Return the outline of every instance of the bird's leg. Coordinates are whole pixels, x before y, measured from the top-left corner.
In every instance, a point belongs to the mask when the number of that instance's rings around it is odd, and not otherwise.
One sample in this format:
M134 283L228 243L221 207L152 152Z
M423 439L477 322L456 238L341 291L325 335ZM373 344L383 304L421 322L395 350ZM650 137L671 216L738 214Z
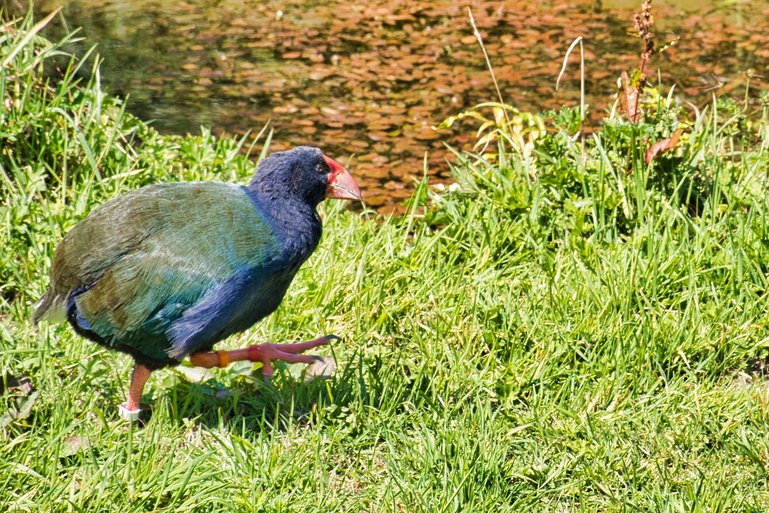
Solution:
M307 350L327 344L332 340L340 338L334 335L327 335L312 340L298 343L276 344L256 344L240 350L195 353L190 356L190 361L193 365L206 368L215 367L227 367L231 362L242 361L262 362L262 372L265 377L271 377L273 373L272 361L283 361L289 363L301 363L310 364L321 359L317 356L300 354Z
M142 364L136 363L133 368L128 397L125 403L121 404L119 408L122 417L133 421L138 420L138 416L140 411L140 402L145 384L149 378L152 371Z

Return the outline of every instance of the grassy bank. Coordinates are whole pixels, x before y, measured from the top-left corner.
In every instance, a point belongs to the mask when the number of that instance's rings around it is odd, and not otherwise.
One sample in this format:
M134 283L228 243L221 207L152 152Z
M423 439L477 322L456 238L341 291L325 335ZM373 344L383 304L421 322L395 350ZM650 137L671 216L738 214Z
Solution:
M297 368L284 368L267 384L247 366L218 370L196 383L173 369L156 374L146 390L153 415L141 429L119 420L115 407L124 398L130 366L128 359L76 337L68 326L30 326L31 305L44 291L54 245L84 214L109 198L148 183L196 179L247 180L254 168L236 141L199 137L164 137L124 112L122 103L101 93L96 71L92 83L77 84L75 70L84 63L62 55L58 44L27 36L33 24L6 26L0 37L0 140L0 244L6 249L0 266L0 510L13 511L766 511L769 507L767 272L769 261L769 211L764 191L769 160L767 116L750 122L741 106L727 101L711 105L695 117L664 96L647 93L640 121L613 116L592 136L579 140L574 110L543 117L508 111L510 123L498 121L489 140L494 153L459 154L455 171L459 187L432 196L423 183L413 199L414 214L395 220L355 214L326 203L324 239L274 316L223 346L307 338L332 331L345 339L331 349L339 365L332 379L305 383ZM669 137L683 127L680 143L646 163L643 155L653 143Z

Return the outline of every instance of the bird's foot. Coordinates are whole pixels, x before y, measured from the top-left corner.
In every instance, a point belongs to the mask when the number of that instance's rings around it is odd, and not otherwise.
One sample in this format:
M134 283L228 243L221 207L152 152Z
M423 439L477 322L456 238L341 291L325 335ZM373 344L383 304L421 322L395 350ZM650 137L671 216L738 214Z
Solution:
M193 365L204 367L226 367L229 363L237 361L262 362L262 373L267 379L274 374L273 361L283 361L289 363L300 363L311 364L319 360L319 356L300 354L310 349L328 344L331 340L340 339L334 335L327 335L308 341L296 343L274 344L256 344L240 350L197 353L190 356L190 360Z
M299 343L279 344L263 344L253 345L248 347L248 359L253 362L262 362L262 373L265 378L271 378L274 373L274 369L272 365L272 361L282 361L288 363L300 363L311 364L323 359L316 355L306 355L301 353L310 349L328 344L332 340L339 339L339 337L332 335L328 335L311 340Z

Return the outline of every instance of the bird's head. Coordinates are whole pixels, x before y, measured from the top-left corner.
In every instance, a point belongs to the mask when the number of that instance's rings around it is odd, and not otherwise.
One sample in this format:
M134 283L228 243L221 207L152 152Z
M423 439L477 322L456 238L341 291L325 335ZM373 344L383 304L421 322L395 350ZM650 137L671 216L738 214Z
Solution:
M275 153L261 161L250 185L273 197L299 197L314 207L325 198L331 198L353 200L361 200L361 192L353 177L337 162L324 154L317 148L302 146L287 151Z

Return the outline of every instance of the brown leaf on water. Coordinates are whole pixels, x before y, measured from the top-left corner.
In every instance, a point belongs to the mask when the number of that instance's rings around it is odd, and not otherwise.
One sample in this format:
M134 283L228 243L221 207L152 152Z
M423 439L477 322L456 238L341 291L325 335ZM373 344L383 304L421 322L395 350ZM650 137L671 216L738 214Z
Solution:
M365 200L368 205L373 208L381 207L392 201L390 195L380 194L371 194L366 196Z
M414 139L421 141L430 141L438 139L439 135L436 130L430 127L423 127L414 135Z
M361 165L356 168L356 175L363 176L370 179L380 181L387 179L390 175L389 171L381 166L371 163L369 164ZM367 200L368 202L368 195Z
M333 75L334 75L335 71L331 68L324 66L317 65L313 67L312 71L308 74L308 78L312 80L318 81L323 80Z
M392 191L403 189L403 188L407 185L401 182L397 182L393 180L389 180L382 185L385 190Z
M683 132L683 128L678 128L670 137L656 142L645 152L645 161L647 165L659 154L673 149L678 143Z
M381 120L374 120L366 124L370 130L375 131L380 131L387 130L393 126L393 123L389 120L383 119Z
M278 106L273 108L272 110L274 114L292 114L297 112L298 110L294 105L288 104L286 105Z
M382 131L371 131L367 133L368 138L372 141L380 141L389 137L387 133Z
M345 144L344 149L351 153L358 153L364 151L368 148L369 144L368 142L362 139L354 139L348 140Z
M307 49L302 53L302 57L311 61L315 63L320 63L324 61L324 57L322 53L315 49Z

